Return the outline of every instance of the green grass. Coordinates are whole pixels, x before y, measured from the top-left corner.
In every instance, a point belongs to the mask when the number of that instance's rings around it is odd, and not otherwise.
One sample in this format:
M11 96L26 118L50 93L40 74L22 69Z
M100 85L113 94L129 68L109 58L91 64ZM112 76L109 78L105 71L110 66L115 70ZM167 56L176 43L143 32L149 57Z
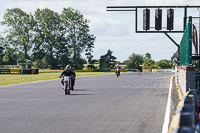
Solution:
M3 75L5 74L0 75L0 86L4 85L8 85L22 83L38 81L47 80L55 79L59 79L59 77L60 73L39 73L41 74L25 75ZM82 76L87 76L98 75L113 74L113 72L77 72L76 75L77 77Z

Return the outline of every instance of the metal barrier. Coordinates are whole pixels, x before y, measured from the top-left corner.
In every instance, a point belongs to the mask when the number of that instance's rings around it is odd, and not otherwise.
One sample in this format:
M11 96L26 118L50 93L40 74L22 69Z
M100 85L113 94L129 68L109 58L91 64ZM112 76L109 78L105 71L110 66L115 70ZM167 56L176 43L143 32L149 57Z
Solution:
M197 101L197 93L195 88L194 90L192 90L188 91L178 104L177 108L174 114L170 123L169 129L169 133L186 133L186 132L190 133L194 133L195 131L195 123L197 123L199 119Z
M8 69L0 68L0 74L39 74L39 69L20 69L14 68Z
M10 70L10 74L20 74L20 70L22 69L12 68Z
M152 69L152 72L172 72L172 69Z
M120 72L128 72L128 69L120 69ZM110 72L115 72L116 69L110 69Z
M0 69L0 74L10 74L10 69Z

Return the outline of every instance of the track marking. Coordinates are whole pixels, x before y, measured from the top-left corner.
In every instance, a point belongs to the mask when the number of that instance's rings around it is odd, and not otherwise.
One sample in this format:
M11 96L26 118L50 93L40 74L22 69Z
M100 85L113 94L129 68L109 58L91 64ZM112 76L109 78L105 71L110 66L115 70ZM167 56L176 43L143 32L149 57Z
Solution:
M171 95L172 85L172 81L174 77L173 75L171 78L171 79L170 83L168 96L168 100L166 108L165 117L162 129L162 133L168 133L169 120L170 114L171 99Z

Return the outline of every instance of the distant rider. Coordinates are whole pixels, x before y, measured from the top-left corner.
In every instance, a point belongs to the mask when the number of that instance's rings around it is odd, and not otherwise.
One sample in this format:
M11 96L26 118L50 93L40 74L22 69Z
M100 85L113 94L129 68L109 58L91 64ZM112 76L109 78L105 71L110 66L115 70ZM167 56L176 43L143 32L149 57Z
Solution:
M118 67L119 71L119 73L121 68L118 63L117 65L116 63L116 67L115 65L114 69L117 69ZM115 74L116 72L116 70L115 70Z
M71 82L72 80L71 84L72 82L72 90L74 90L74 86L76 74L75 73L71 68L71 65L67 65L65 69L66 70L63 70L59 77L61 78L63 75L66 76L70 76L71 78ZM63 80L64 80L63 78L61 82L62 84L64 87Z

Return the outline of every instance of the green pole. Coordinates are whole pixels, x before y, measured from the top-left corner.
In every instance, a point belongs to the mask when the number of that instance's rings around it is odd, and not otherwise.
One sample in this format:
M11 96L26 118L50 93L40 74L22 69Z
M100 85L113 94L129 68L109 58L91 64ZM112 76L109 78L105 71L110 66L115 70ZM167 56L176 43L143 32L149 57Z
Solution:
M188 60L189 64L192 64L192 18L193 17L189 16L189 46L188 50L189 58L188 57L189 61Z
M187 20L187 7L184 7L184 25L183 29L184 31L186 26Z

